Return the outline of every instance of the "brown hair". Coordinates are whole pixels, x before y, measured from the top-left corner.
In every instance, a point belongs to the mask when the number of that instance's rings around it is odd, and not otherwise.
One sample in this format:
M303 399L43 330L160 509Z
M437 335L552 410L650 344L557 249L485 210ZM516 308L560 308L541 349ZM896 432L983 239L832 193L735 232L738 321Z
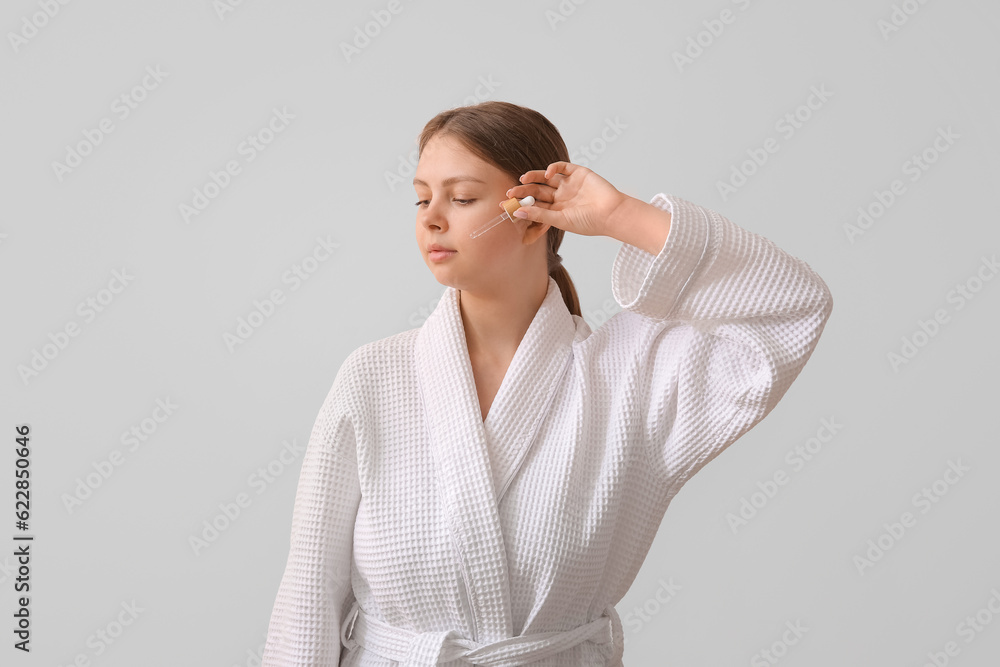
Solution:
M556 127L537 111L508 102L491 100L474 105L455 108L440 112L425 125L418 139L418 157L431 138L439 134L456 138L472 153L510 175L512 180L517 181L521 175L531 170L544 169L553 162L570 161L568 150ZM547 238L549 275L556 281L568 310L575 315L582 316L576 290L557 252L564 236L565 230L552 226L547 230Z

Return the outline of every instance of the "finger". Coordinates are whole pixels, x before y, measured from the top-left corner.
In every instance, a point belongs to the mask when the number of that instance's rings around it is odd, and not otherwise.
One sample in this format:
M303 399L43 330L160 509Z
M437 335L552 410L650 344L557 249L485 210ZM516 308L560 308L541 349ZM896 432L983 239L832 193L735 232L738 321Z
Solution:
M531 170L522 175L519 180L522 184L537 183L557 185L560 180L567 175L560 173L550 165L546 170ZM551 164L555 165L563 164L568 165L571 163L560 162Z
M562 161L550 163L544 172L545 178L548 179L556 175L570 176L579 166L570 162Z
M533 205L529 206L522 206L513 213L515 218L543 224L547 224L551 226L559 226L554 223L558 218L558 213L549 209Z
M505 193L509 197L514 197L521 199L530 195L540 202L546 201L551 203L553 197L554 187L546 184L536 183L529 183L512 187Z
M545 170L531 170L521 175L518 180L521 184L540 183L544 183L545 179Z

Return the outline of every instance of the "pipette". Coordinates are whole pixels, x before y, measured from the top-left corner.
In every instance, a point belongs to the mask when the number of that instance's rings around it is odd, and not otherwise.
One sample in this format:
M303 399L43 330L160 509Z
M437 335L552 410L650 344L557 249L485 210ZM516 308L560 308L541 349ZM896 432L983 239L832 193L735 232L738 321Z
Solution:
M493 219L487 222L470 234L470 238L475 238L483 234L504 221L513 221L513 213L522 206L528 206L532 205L536 202L532 196L528 196L520 200L512 198L503 202L504 212Z

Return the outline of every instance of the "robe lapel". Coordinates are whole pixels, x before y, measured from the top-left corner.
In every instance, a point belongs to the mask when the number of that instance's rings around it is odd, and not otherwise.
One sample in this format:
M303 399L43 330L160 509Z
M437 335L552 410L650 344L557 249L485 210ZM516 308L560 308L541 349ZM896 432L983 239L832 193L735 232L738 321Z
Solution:
M529 450L535 435L556 393L563 375L571 362L572 343L576 328L575 323L566 307L556 281L550 277L547 294L517 349L484 423L487 438L503 467L493 473L498 481L497 500L501 500Z
M570 360L575 323L563 301L557 284L550 276L547 294L517 349L484 423L482 419L456 289L449 287L417 336L414 353L418 380L436 466L442 505L453 533L468 591L476 642L487 643L513 636L507 557L497 503L522 462ZM501 459L507 462L498 476L502 488L497 490L490 461L490 446L506 453Z

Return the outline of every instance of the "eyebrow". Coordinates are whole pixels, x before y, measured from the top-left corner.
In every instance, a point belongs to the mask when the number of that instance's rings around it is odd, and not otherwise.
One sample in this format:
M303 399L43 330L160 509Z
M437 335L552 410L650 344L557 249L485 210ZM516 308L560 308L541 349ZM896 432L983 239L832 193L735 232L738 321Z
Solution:
M472 176L464 175L459 175L448 178L441 182L441 186L447 186L457 182L468 181L486 184L483 180ZM413 185L421 185L426 186L429 184L419 179L415 178L413 181Z

